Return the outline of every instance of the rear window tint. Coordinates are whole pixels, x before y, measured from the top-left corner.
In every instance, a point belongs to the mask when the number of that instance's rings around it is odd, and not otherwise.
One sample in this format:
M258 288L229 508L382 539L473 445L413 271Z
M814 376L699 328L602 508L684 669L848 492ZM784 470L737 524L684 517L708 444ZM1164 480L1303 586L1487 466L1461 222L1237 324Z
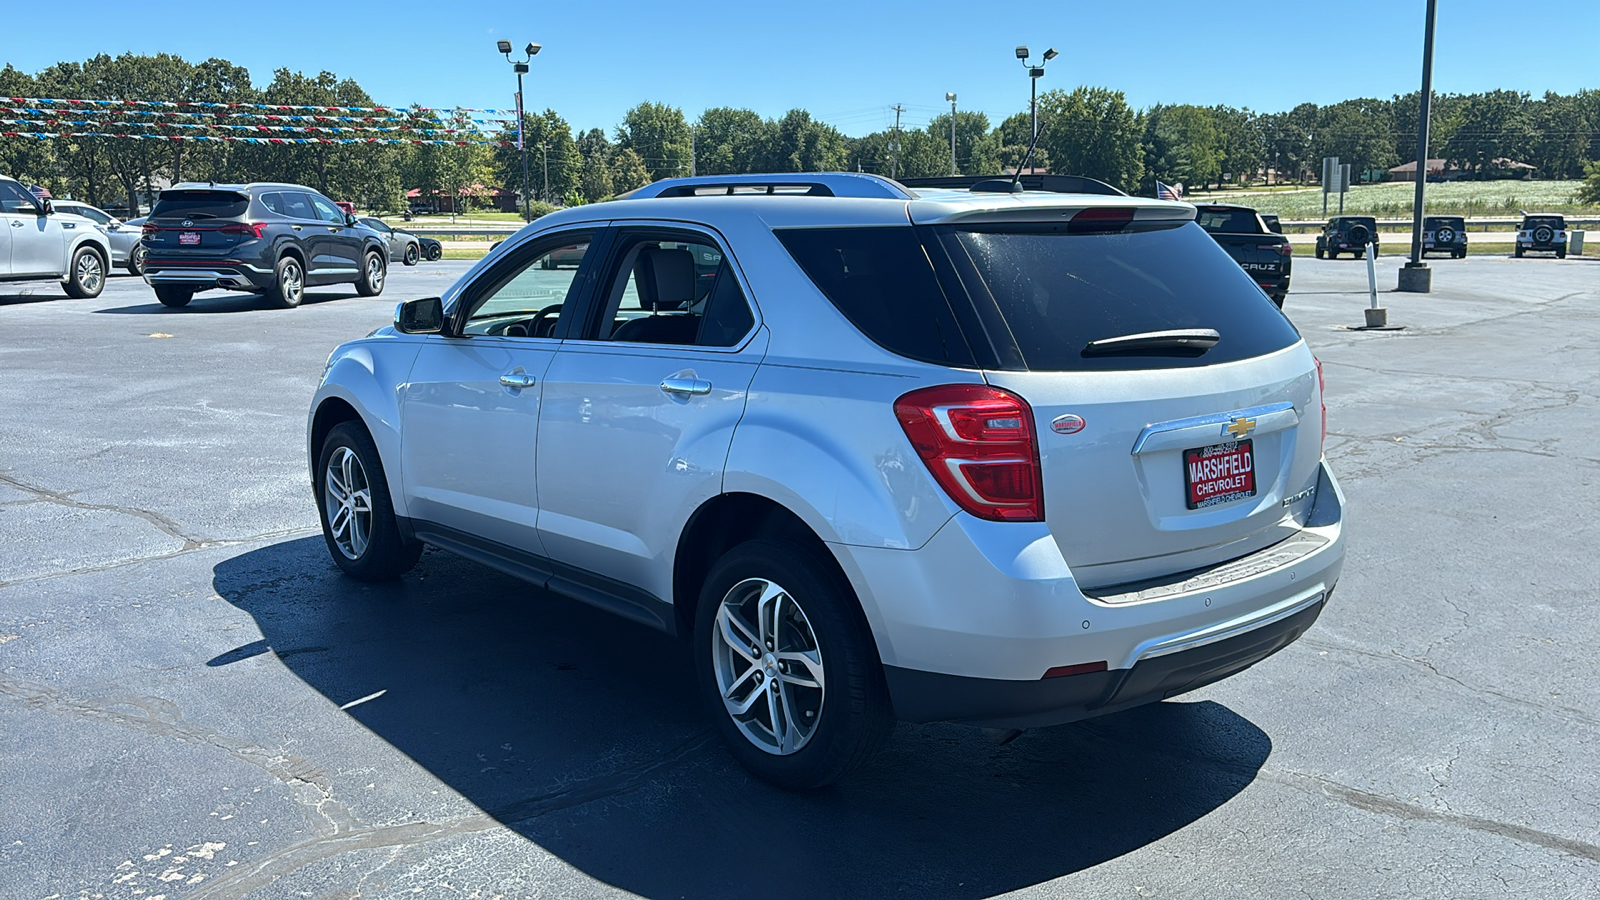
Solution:
M1429 217L1424 220L1424 228L1449 227L1460 229L1463 224L1463 220L1458 217Z
M1528 229L1536 228L1542 226L1558 229L1564 228L1564 218L1557 216L1541 216L1537 217L1526 217L1524 227Z
M232 191L169 191L161 193L151 213L151 218L236 218L243 215L248 205L248 198Z
M1196 224L1149 226L1117 233L1068 234L1065 225L983 229L941 229L941 238L965 278L979 283L968 286L986 320L1010 333L1028 369L1054 371L1107 371L1197 367L1251 358L1290 347L1300 339L1296 330L1231 257ZM1142 333L1191 328L1214 328L1222 337L1215 346L1200 354L1167 351L1122 355L1087 355L1082 351L1090 341Z
M1242 209L1216 208L1198 207L1196 221L1204 231L1215 233L1262 233L1254 211Z
M1370 231L1375 231L1376 227L1376 222L1374 217L1352 217L1339 220L1339 227L1347 230L1358 225L1365 227Z
M814 283L858 330L887 350L919 361L970 368L976 364L914 227L908 226L814 229L781 229L775 234Z

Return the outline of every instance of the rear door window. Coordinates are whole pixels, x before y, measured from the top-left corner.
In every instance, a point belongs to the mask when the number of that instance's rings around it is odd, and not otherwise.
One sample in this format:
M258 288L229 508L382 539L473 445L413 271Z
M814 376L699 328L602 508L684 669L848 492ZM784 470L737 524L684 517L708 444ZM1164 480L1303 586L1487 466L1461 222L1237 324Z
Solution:
M161 194L152 211L151 218L189 218L194 219L215 218L228 219L242 217L248 205L248 197L233 191L191 190L178 191L168 190Z
M1235 262L1196 224L1145 225L1114 233L1070 234L1066 225L1035 225L978 229L940 228L939 235L996 343L1013 340L1028 370L1101 371L1197 367L1257 357L1294 345L1300 337L1291 324ZM1214 329L1222 339L1207 351L1151 351L1122 355L1084 353L1088 342L1123 336L1180 329Z

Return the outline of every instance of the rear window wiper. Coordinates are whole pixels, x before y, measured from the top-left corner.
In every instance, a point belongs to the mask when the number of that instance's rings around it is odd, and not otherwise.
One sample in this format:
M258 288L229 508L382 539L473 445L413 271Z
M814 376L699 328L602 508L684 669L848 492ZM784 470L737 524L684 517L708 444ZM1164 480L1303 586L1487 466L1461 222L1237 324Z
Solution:
M1222 339L1218 331L1211 329L1179 329L1117 336L1090 341L1084 348L1083 353L1087 355L1154 350L1181 350L1204 352L1217 344Z

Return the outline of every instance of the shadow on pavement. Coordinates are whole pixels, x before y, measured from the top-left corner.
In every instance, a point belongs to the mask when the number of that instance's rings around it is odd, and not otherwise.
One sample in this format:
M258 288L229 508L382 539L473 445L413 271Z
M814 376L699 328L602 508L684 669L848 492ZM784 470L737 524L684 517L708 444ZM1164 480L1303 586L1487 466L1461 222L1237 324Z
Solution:
M210 295L202 294L195 296L187 306L170 308L158 303L151 292L150 303L94 310L97 314L160 314L173 315L231 313L279 309L261 295L244 293L234 293ZM302 307L344 299L366 299L347 292L335 293L307 291L302 301Z
M1268 735L1220 704L1169 702L1079 724L1030 732L1000 748L969 727L901 725L877 760L838 786L808 795L788 794L751 780L726 754L691 695L692 671L681 644L639 626L557 597L445 553L430 550L412 575L389 585L364 585L345 578L331 565L321 536L283 542L225 560L213 570L216 592L254 617L264 637L211 659L215 667L271 652L308 685L339 706L384 691L346 713L520 835L598 880L651 898L755 893L765 898L890 894L982 897L1033 885L1105 862L1162 838L1213 811L1250 784L1272 749Z

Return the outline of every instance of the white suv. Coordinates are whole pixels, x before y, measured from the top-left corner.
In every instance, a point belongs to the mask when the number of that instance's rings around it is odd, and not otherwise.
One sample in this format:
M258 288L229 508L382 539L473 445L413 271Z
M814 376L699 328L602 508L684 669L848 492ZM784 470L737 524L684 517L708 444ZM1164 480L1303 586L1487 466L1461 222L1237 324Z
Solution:
M1115 196L1010 191L1008 182L917 192L873 175L815 174L691 178L657 182L624 199L542 216L473 268L443 296L401 303L394 324L333 352L308 418L313 483L332 559L357 579L393 578L413 566L427 543L691 640L706 700L736 757L762 778L796 789L827 784L867 759L898 718L1014 729L1068 722L1174 696L1242 670L1294 641L1319 616L1341 570L1343 497L1324 461L1321 368L1282 312L1195 223L1192 205Z
M97 297L103 288L112 255L108 235L95 223L84 217L54 210L50 200L36 197L12 177L0 176L0 282L57 279L71 298L82 299Z

